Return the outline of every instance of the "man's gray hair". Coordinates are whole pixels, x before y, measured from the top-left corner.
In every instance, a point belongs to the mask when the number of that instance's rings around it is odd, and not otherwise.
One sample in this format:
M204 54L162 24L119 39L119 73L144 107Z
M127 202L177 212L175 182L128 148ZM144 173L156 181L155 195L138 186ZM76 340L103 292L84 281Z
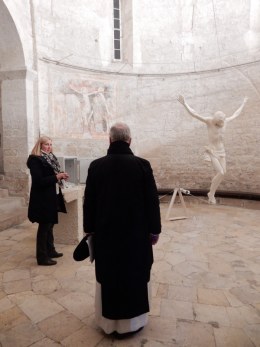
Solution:
M129 142L131 139L131 134L130 129L127 124L120 122L118 122L111 126L110 130L109 135L111 142L120 141Z

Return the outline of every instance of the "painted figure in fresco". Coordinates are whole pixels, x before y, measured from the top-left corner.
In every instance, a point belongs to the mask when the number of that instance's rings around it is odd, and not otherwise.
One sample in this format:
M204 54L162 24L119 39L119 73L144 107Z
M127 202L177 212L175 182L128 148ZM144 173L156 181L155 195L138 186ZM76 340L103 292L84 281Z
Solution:
M91 106L91 109L87 117L87 123L90 133L108 133L109 127L109 120L110 112L109 112L105 96L105 90L103 87L99 87L96 91L92 92L87 95L89 98Z
M56 113L58 116L56 120L56 128L60 132L62 128L63 130L70 134L81 134L82 132L91 136L105 136L108 134L110 123L113 118L113 115L110 110L111 107L110 102L110 93L109 86L103 85L101 86L96 84L92 85L86 81L81 82L72 80L62 89L64 96L64 100L62 100L62 105L56 105ZM66 119L65 125L64 123L64 119Z
M247 97L245 97L240 107L228 118L222 111L215 112L213 116L209 116L205 117L200 115L187 104L183 96L179 95L177 99L184 106L191 116L201 121L206 124L208 131L209 145L205 147L205 160L211 161L213 167L217 174L213 177L208 195L209 203L216 204L215 193L219 185L222 181L226 172L226 157L224 143L224 136L226 124L236 118L240 115L247 101Z

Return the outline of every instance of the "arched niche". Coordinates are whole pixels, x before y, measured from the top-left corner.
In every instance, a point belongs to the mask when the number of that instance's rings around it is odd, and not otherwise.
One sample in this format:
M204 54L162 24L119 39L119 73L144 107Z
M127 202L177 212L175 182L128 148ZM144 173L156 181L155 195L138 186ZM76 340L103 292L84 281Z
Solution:
M0 187L8 189L11 195L19 195L24 196L27 191L28 179L25 164L28 153L28 143L30 136L30 123L33 122L33 106L34 102L33 91L33 82L35 74L31 69L29 72L25 59L24 48L13 17L8 7L8 1L0 0L0 176L1 174Z

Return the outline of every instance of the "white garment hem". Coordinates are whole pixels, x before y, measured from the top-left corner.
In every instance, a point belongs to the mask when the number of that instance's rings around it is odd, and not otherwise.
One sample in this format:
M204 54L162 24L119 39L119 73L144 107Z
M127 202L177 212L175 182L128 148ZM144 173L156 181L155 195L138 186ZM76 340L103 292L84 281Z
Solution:
M136 317L129 319L122 319L116 320L108 319L102 316L102 311L101 290L101 286L97 281L96 284L95 307L95 317L96 323L106 334L110 334L114 332L121 333L119 334L135 331L148 324L148 313L145 313ZM150 291L150 287L148 282L148 294Z

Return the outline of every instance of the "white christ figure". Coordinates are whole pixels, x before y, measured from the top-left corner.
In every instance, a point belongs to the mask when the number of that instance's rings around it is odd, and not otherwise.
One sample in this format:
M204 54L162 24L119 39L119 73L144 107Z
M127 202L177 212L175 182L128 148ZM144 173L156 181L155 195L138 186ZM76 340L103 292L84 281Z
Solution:
M219 185L223 179L226 172L226 156L224 142L224 136L226 124L234 119L239 116L243 109L247 101L247 97L244 98L243 102L239 108L229 117L225 115L222 111L217 111L211 116L201 116L187 104L183 96L179 95L177 99L184 106L191 116L201 121L206 124L208 131L209 145L205 147L206 160L211 161L213 167L216 173L217 174L213 177L208 195L209 203L216 204L215 193Z

